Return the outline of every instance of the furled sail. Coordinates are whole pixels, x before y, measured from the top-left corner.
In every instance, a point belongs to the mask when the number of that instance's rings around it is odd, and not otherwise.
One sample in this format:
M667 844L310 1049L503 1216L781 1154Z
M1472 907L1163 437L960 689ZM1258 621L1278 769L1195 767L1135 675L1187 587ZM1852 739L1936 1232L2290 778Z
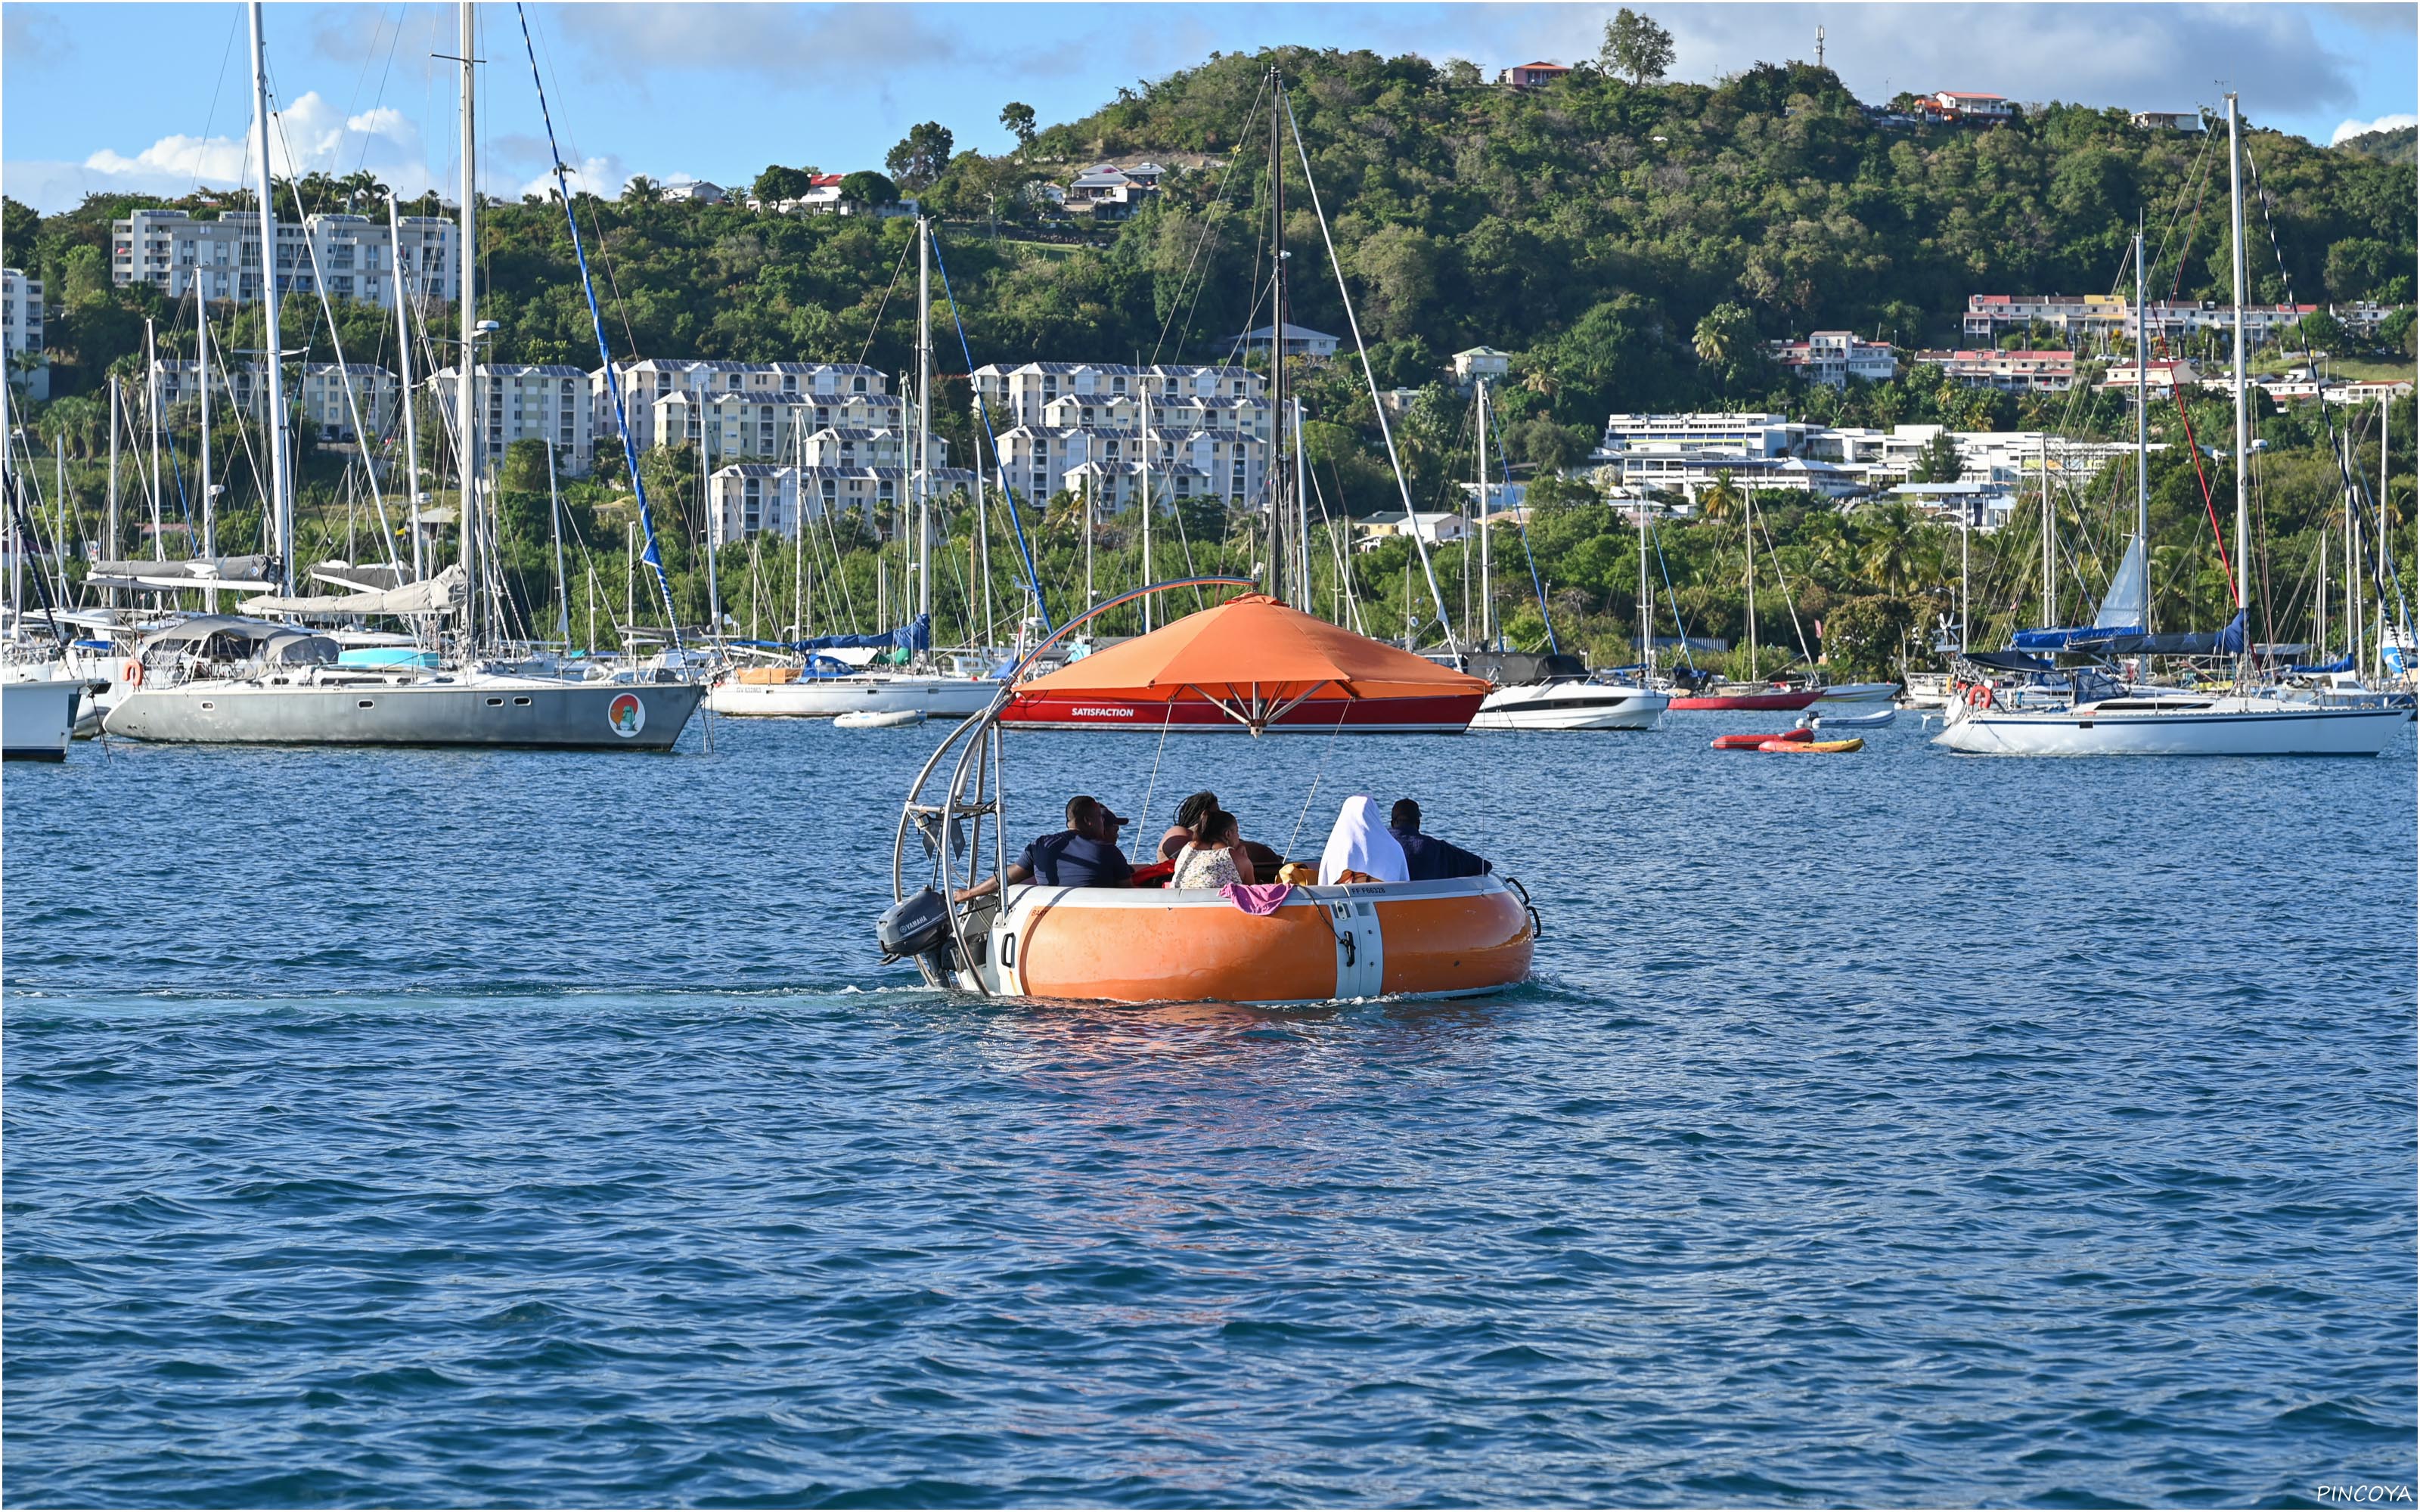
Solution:
M243 600L240 607L246 614L403 615L452 612L460 607L466 576L458 563L432 579L390 589L371 590L347 594L289 597L263 596Z

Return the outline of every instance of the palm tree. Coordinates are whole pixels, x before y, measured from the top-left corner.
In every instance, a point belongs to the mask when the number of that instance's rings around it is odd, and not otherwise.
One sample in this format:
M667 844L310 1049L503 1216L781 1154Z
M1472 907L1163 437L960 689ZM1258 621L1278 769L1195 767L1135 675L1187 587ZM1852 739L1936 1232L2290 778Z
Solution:
M624 190L622 199L640 204L652 204L660 202L663 195L662 186L645 175L637 175L632 177Z
M1869 579L1887 593L1897 595L1905 592L1913 572L1916 528L1911 506L1902 501L1890 501L1864 514L1864 563Z
M1737 352L1734 333L1728 325L1710 314L1699 321L1694 337L1694 349L1700 362L1714 366L1727 365Z
M1526 391L1542 398L1551 401L1559 391L1559 380L1550 368L1541 365L1532 368L1524 378L1522 386Z

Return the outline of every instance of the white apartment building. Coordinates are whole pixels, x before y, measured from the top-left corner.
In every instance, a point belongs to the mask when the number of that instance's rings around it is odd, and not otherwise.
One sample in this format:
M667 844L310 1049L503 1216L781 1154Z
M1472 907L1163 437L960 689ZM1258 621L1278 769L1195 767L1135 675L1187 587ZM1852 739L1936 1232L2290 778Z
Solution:
M1986 348L1918 351L1913 357L1917 363L1942 367L1956 385L1970 388L1985 388L2008 392L2065 392L2074 386L2076 355L2072 350L2004 350Z
M384 437L394 428L399 387L398 376L380 365L314 363L302 364L287 384L287 396L294 412L312 421L321 439L350 443L358 440L351 424L354 406L373 439ZM257 422L267 399L261 365L256 361L226 367L214 366L209 377L214 418L239 411ZM163 359L153 363L152 378L163 412L179 405L199 403L201 365L193 360ZM345 396L348 380L354 395L350 406Z
M1888 343L1866 341L1848 332L1817 332L1805 342L1776 341L1766 344L1772 358L1811 382L1842 389L1851 377L1876 383L1889 380L1899 374L1895 350Z
M398 246L384 217L320 213L297 224L280 221L277 230L276 272L278 291L311 293L324 284L328 295L393 308L398 283L412 299L453 301L459 290L454 223L438 217L403 217ZM257 214L232 212L214 220L197 220L184 210L143 209L113 224L113 280L119 285L148 282L172 300L196 290L205 300L253 302L260 298L260 228Z
M819 428L825 425L865 423L875 408L850 401L887 396L887 382L881 372L864 364L786 362L753 363L724 360L644 359L616 363L613 373L640 450L699 440L704 420L694 406L678 407L668 416L659 406L676 394L693 400L708 393L775 396L778 402L806 404L814 412L802 419L794 417L782 424ZM612 390L604 367L589 375L598 438L617 436Z
M2115 295L1998 295L1972 294L1963 319L1963 335L1979 342L1994 342L2003 330L2022 330L2040 322L2070 336L2133 339L2136 330L2132 299ZM2233 307L2217 301L2153 301L2144 304L2144 332L2152 341L2177 341L2203 332L2233 332ZM2272 339L2280 330L2322 308L2313 303L2245 306L2244 324L2247 341L2258 346ZM2374 304L2347 304L2331 310L2355 332L2372 332L2383 316Z
M1045 406L1063 395L1091 396L1101 402L1151 393L1156 420L1159 404L1183 398L1226 398L1259 401L1265 409L1265 382L1262 376L1242 366L1173 364L1142 366L1116 363L1033 362L1014 365L989 363L976 369L971 378L976 399L994 425L1046 423ZM1253 426L1259 435L1267 436L1265 419Z
M1019 424L998 437L1002 476L1018 496L1042 501L1060 491L1078 491L1090 480L1103 511L1119 510L1140 497L1141 466L1147 458L1153 471L1152 492L1161 501L1216 497L1232 505L1256 502L1264 487L1266 446L1260 439L1236 432L1154 424L1147 433L1141 426L1054 427Z
M486 412L481 434L489 465L499 465L511 443L527 439L543 441L555 448L558 469L566 475L583 476L593 469L594 437L587 373L570 365L478 364L473 378ZM449 367L431 375L428 383L449 425L454 421L458 372Z
M656 446L704 445L711 460L745 458L795 462L799 442L819 431L832 428L884 429L904 432L913 410L899 396L882 393L831 395L812 403L806 395L733 390L700 393L675 388L632 412L633 432L643 451ZM611 425L600 432L600 442L613 444Z
M898 508L914 501L914 474L901 467L800 467L742 462L723 467L711 473L707 498L717 539L726 543L760 533L795 536L802 521L852 509L861 512L886 538L895 532ZM973 492L975 477L970 470L936 468L929 478L935 499Z
M1802 451L1812 426L1779 414L1695 412L1665 414L1610 414L1596 458L1601 460L1608 454L1650 448L1730 451L1755 457L1792 455Z
M31 399L48 398L49 372L45 343L43 281L28 278L20 269L0 270L0 305L5 305L5 350L8 381L20 385Z

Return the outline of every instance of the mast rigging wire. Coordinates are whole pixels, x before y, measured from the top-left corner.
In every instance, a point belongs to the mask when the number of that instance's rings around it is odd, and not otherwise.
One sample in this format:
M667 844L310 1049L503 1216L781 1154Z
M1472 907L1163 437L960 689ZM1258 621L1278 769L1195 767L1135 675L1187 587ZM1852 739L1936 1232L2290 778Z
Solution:
M515 8L530 60L558 188L561 194L603 366L646 544L641 557L653 568L667 612L667 622L675 651L683 650L676 609L663 562L634 440L630 429L578 224L574 204L567 186L567 173L555 142L553 127L538 69L535 48L524 9L518 2ZM473 355L466 351L462 360L468 363ZM470 249L463 249L466 265Z

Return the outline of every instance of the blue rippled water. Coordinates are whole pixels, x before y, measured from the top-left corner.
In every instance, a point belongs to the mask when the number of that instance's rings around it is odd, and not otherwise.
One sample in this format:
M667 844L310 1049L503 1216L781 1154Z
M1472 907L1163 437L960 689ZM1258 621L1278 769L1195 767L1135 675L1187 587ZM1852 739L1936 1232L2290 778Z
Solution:
M1854 758L1787 761L1703 750L1720 720L1678 717L1657 735L1171 743L1149 810L1213 784L1257 838L1285 840L1318 768L1312 835L1348 792L1419 795L1435 830L1487 852L1534 890L1547 923L1536 983L1495 1001L1280 1011L978 1005L934 995L875 958L894 804L936 733L718 722L711 756L512 755L94 748L5 779L5 1499L11 1504L2299 1503L2323 1483L2415 1484L2414 778L2410 737L2383 761L2029 763L1950 758L1904 720ZM1015 740L1011 776L1037 831L1074 787L1137 812L1154 752L1147 737Z

